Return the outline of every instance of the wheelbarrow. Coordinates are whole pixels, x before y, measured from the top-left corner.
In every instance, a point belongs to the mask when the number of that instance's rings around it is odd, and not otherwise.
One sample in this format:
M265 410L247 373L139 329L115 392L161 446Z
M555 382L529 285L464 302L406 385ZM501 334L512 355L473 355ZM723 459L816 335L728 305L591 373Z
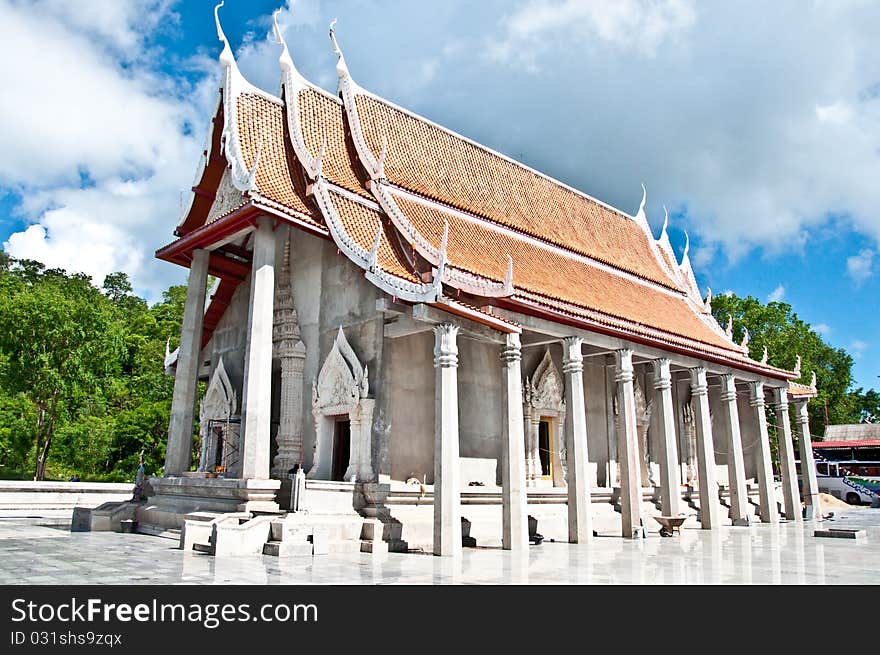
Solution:
M676 530L680 533L680 527L685 521L687 517L685 516L654 516L654 518L661 526L659 534L664 537L671 537Z

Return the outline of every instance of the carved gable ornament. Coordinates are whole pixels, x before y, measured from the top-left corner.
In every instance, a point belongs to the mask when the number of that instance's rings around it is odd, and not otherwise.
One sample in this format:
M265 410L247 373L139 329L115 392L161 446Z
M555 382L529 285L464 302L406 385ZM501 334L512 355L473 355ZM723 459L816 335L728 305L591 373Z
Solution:
M200 416L203 422L210 420L223 420L235 415L237 408L237 397L224 366L222 357L220 357L200 406Z
M366 398L368 393L368 375L367 368L361 365L340 327L332 348L319 373L313 394L313 411L325 415L346 414L354 410L362 398Z
M564 388L562 378L552 359L549 349L547 349L543 358L536 369L530 384L527 383L528 395L527 399L532 408L536 409L562 411L564 403Z

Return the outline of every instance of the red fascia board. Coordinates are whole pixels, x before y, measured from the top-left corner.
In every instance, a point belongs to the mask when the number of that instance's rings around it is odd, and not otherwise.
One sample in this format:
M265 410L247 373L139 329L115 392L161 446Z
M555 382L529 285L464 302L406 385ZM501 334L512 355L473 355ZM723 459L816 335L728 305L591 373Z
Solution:
M197 248L210 245L250 225L255 225L256 217L260 212L253 204L249 203L221 218L207 225L200 227L177 240L161 248L154 253L157 258L186 266L191 259L192 251Z

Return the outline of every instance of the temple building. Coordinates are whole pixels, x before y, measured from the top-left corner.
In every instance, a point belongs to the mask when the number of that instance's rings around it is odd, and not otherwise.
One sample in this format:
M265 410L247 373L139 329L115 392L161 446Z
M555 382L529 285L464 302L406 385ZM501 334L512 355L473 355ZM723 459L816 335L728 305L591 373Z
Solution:
M816 385L800 383L800 363L788 371L748 357L748 335L739 343L711 314L711 294L700 293L686 248L679 261L664 230L655 238L645 215L645 195L632 216L377 96L355 82L331 25L330 39L337 56L338 95L329 94L302 77L276 23L282 88L275 96L244 80L217 18L222 83L204 154L174 240L155 255L190 270L180 346L165 359L175 381L164 476L155 478L143 522L182 527L194 538L197 520L221 524L229 512L237 529L254 524L265 541L280 541L276 524L306 526L302 512L289 512L297 469L307 476L297 502L315 522L322 515L355 524L351 537L370 551L420 549L446 556L459 554L464 543L524 550L533 534L581 544L606 529L630 539L657 528L650 515L686 516L706 529L812 518L820 511L812 462L799 485L789 411L793 411L800 452L812 457L806 405ZM775 483L767 418L777 426L780 483ZM216 524L211 548L221 551Z

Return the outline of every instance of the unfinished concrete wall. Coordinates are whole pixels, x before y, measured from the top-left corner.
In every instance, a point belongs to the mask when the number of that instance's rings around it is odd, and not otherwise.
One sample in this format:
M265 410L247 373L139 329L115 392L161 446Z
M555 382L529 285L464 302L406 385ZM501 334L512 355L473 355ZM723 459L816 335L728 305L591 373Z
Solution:
M757 422L754 417L754 410L749 403L748 387L744 385L738 388L737 403L740 420L741 435L745 468L746 478L755 480L757 472L757 458L759 454L758 441L758 429Z
M434 447L434 377L433 358L434 334L430 331L386 341L386 348L389 352L386 376L382 388L386 398L386 412L382 418L387 436L390 465L389 476L396 481L413 477L433 485Z
M305 469L310 469L314 460L316 443L315 425L311 413L313 384L341 326L347 339L361 363L367 367L371 397L378 397L382 392L383 373L382 369L383 317L376 310L376 300L382 293L364 278L362 270L337 251L333 243L294 229L292 235L291 268L294 302L298 314L302 339L306 347L306 357L303 373L304 384L303 397L304 418L303 435L303 459ZM332 459L332 442L328 440L320 445L318 479L329 479ZM377 467L377 450L375 436L372 451L374 473Z

